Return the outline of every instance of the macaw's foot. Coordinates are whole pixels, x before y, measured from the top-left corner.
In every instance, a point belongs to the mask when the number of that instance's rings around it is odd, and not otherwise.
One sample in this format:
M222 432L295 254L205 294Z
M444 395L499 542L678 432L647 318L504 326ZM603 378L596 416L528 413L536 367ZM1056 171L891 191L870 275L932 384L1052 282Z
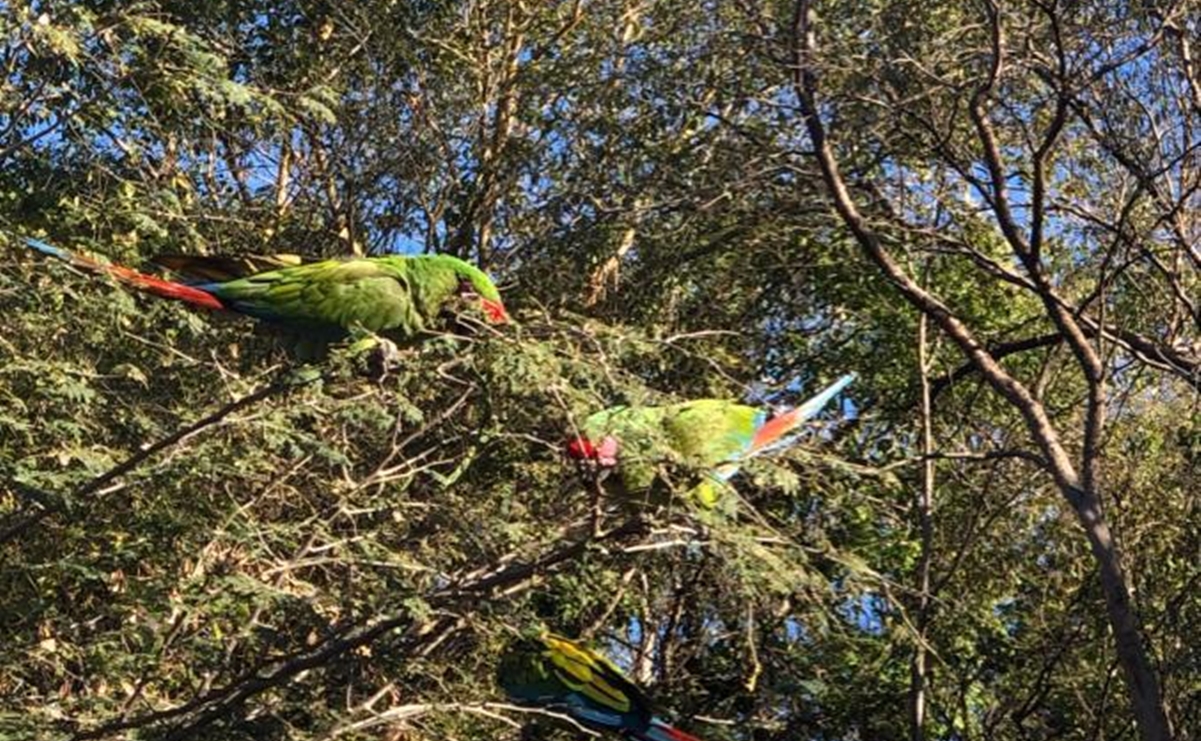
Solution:
M354 360L354 364L366 371L366 375L377 383L381 383L396 367L400 366L400 349L393 341L377 335L368 335L355 340L347 350L346 354Z
M398 346L390 340L380 337L375 337L372 344L364 349L363 354L360 356L369 378L376 382L383 382L393 370L399 367L401 363L402 353ZM365 341L360 340L356 345Z
M333 355L335 359L349 365L355 374L362 374L378 383L386 379L401 363L402 351L393 341L377 335L364 332L353 334L350 343L340 347Z

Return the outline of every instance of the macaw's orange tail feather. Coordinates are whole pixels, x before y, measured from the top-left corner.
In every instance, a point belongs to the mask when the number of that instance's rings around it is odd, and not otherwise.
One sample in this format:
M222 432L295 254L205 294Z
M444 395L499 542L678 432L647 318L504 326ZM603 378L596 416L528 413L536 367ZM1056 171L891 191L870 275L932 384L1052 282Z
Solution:
M119 282L132 288L165 298L179 300L192 305L215 310L225 309L225 305L216 297L200 289L148 275L126 267L101 263L85 256L69 252L32 238L25 237L25 242L30 248L47 255L57 258L82 269L99 274L109 275Z
M768 421L757 431L745 456L753 456L778 446L787 445L786 435L817 414L833 398L855 379L855 374L846 374L797 408L779 415Z

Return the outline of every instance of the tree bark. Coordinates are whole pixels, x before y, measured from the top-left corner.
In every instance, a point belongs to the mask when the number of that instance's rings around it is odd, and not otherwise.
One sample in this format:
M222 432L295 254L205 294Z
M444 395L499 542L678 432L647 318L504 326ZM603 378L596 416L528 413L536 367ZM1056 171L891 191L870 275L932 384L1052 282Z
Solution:
M1132 604L1128 579L1122 568L1120 555L1100 506L1098 471L1100 430L1104 420L1105 370L1076 319L1066 311L1040 267L1041 218L1033 218L1033 237L1028 242L1017 230L1017 222L1009 212L998 148L979 108L984 94L978 90L972 109L985 150L985 159L993 179L993 206L1000 228L1026 268L1053 322L1072 348L1089 384L1089 408L1082 464L1086 475L1081 477L1042 403L1017 379L1010 375L949 307L914 281L884 247L880 237L861 215L841 173L816 105L816 77L811 64L816 45L809 0L796 0L791 37L794 92L825 183L839 217L868 256L917 310L934 321L980 372L988 383L1020 411L1034 440L1045 457L1047 471L1072 508L1084 530L1097 565L1117 655L1125 677L1133 713L1143 741L1171 741L1172 733L1154 668L1142 638L1140 622ZM1062 101L1058 115L1038 151L1036 172L1062 125ZM998 54L983 92L990 88L1001 64ZM1041 199L1035 190L1035 214ZM994 34L1000 33L994 16Z

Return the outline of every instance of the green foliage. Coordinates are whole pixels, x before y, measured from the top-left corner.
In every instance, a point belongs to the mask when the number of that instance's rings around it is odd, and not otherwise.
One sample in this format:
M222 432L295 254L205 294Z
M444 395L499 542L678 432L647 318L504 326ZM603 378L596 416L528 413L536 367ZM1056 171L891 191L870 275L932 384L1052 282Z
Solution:
M933 391L934 506L924 533L918 318L835 218L794 106L788 51L792 4L618 2L158 1L5 4L0 10L6 74L0 88L0 736L256 739L473 738L574 738L552 721L496 705L495 659L514 633L538 624L603 645L680 726L710 741L907 738L911 658L927 652L926 738L1128 738L1132 733L1094 564L1075 517L1045 471L1025 418L986 385L932 322L927 347ZM1184 78L1170 25L1140 5L1005 6L999 20L1008 56L988 109L1020 203L1029 203L1030 154L1055 107L1048 48L1063 39L1079 97L1051 154L1044 274L1076 315L1105 321L1106 431L1097 453L1104 512L1122 548L1145 638L1182 738L1201 726L1196 480L1201 425L1186 368L1197 336L1186 204L1162 200L1194 189ZM866 219L902 265L1042 400L1071 457L1084 455L1088 385L1041 296L1030 288L982 188L981 140L968 111L989 67L988 17L960 3L820 3L820 80L835 149ZM42 235L134 266L159 253L295 252L312 256L437 250L474 260L496 277L516 324L415 345L383 378L368 378L347 351L305 369L250 323L136 295L18 248L9 234ZM845 371L856 371L852 420L818 424L803 446L743 469L734 514L705 516L676 501L652 507L595 497L560 451L571 426L602 407L714 397L783 404ZM928 562L933 583L923 607L919 574Z

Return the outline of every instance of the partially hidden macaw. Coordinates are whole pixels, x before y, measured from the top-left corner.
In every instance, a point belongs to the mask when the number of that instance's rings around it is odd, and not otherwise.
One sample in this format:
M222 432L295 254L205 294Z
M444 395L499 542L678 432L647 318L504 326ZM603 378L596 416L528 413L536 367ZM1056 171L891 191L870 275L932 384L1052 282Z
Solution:
M438 326L443 311L452 311L458 302L478 306L490 323L505 323L508 317L495 285L485 273L461 259L445 255L385 256L307 261L295 255L230 257L166 256L155 261L182 277L180 281L168 280L117 265L108 264L26 237L28 247L90 272L106 275L133 289L205 309L224 310L246 315L318 342L334 342L355 331L364 331L403 341Z
M538 638L517 641L502 657L497 670L497 682L514 701L565 714L589 729L616 732L636 741L701 741L695 737L677 729L655 716L650 700L606 657L580 643L552 633L542 633Z
M569 457L595 469L599 477L606 479L615 471L623 494L634 495L651 490L666 464L704 472L701 481L684 496L706 508L715 508L730 487L729 483L746 460L789 447L797 442L799 436L792 434L854 380L854 374L847 374L795 409L773 416L766 410L725 400L701 399L663 406L615 407L600 411L586 418L580 428L580 435L569 440L565 450Z

